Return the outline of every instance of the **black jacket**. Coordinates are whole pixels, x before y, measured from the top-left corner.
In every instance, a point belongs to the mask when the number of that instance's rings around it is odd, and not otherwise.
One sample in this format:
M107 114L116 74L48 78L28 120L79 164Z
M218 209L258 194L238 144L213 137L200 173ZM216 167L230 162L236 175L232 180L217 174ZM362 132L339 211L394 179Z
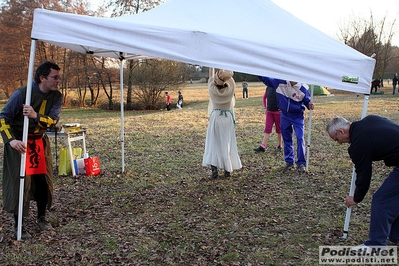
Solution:
M350 139L350 144L348 151L352 161L355 165L357 177L356 182L356 187L354 195L354 201L358 202L362 201L368 190L370 185L372 173L372 162L383 160L386 166L399 166L399 125L385 118L375 115L369 115L359 121L353 122L350 127L349 133Z

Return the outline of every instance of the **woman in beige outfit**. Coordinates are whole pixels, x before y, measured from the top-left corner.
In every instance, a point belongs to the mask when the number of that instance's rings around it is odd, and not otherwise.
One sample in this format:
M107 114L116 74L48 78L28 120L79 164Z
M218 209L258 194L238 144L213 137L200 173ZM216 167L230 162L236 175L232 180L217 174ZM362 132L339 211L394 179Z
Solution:
M215 76L210 78L208 84L208 91L210 96L210 100L208 110L210 115L207 132L202 165L212 168L212 178L218 178L218 168L224 169L224 176L229 178L231 171L242 168L241 162L238 153L235 131L234 106L234 95L236 87L232 71L224 70L220 70L216 72Z

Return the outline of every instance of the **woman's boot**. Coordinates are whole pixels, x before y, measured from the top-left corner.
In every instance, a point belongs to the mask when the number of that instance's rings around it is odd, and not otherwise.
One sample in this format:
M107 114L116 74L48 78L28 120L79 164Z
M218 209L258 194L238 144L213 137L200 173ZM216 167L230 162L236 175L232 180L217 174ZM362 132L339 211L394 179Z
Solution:
M226 178L231 176L231 173L225 170L224 173L224 177Z
M218 170L216 166L211 165L212 174L212 178L215 179L218 177Z

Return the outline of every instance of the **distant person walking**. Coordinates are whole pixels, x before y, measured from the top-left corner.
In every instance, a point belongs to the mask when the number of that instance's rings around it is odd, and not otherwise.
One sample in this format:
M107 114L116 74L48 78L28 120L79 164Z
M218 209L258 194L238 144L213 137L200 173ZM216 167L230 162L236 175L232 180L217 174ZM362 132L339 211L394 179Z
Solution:
M172 103L172 100L170 94L167 92L165 92L166 98L166 107L167 111L170 111L171 109L170 107Z
M183 94L182 96L181 91L178 91L178 98L176 106L178 109L182 109L183 105Z
M397 73L395 73L392 80L393 90L393 95L394 95L396 91L396 87L398 83L398 80ZM399 94L399 90L398 88L398 92Z
M381 88L381 79L374 79L371 84L371 89L370 93L372 93L373 92L373 88L375 93L377 93L378 88Z
M242 83L242 85L243 91L242 89L243 98L249 99L248 98L248 83L245 79Z

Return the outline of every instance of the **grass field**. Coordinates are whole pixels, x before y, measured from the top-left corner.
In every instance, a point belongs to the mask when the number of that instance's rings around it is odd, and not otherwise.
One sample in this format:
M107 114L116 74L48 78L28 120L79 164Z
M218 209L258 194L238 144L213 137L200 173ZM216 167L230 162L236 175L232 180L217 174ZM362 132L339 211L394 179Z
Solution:
M318 265L318 247L322 245L358 245L367 238L371 196L390 170L380 162L374 163L372 186L363 202L353 209L347 241L341 239L345 215L344 198L349 191L352 169L346 146L331 141L325 131L326 123L337 114L352 120L359 120L364 102L364 96L333 90L334 96L314 96L315 109L312 115L309 174L299 175L295 170L284 174L279 170L284 164L283 156L274 152L277 142L275 133L271 136L266 153L256 155L252 150L259 145L262 138L265 118L261 98L265 89L261 83L250 83L248 100L240 98L241 88L238 83L235 112L237 124L236 131L238 146L243 168L232 173L232 178L209 180L210 170L201 166L208 119L207 111L208 97L206 84L192 84L182 90L185 102L182 110L134 111L125 112L125 172L121 173L120 113L94 109L62 109L62 123L80 122L87 130L87 148L90 155L99 157L103 174L95 177L77 176L60 176L55 178L55 203L48 217L55 230L41 233L35 223L36 207L32 208L26 224L34 238L27 241L16 241L13 237L11 215L2 210L0 216L0 265L6 265ZM384 95L370 95L367 112L385 116L399 123L399 95L392 96L390 88L384 88ZM170 92L175 102L178 92ZM306 111L306 130L310 111Z

